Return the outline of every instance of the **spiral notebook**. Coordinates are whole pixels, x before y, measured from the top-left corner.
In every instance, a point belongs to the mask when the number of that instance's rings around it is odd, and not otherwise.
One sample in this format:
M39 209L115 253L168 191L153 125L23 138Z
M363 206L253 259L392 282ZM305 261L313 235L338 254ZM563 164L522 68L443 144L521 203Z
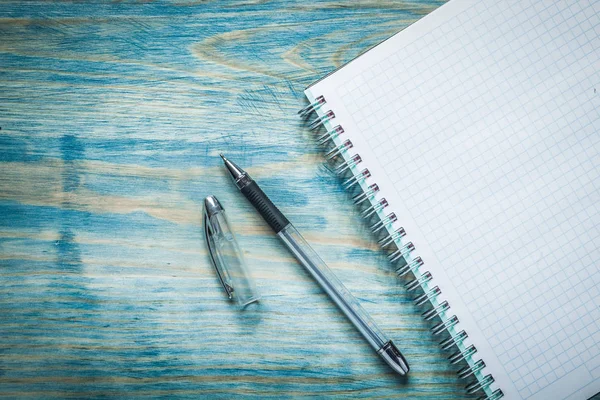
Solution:
M459 376L469 379L467 392L482 394L484 399L584 399L600 392L600 50L600 1L539 1L453 0L309 87L305 93L311 104L300 113L313 120L310 126L348 189L356 191L354 198L400 275L413 277L406 287L415 291L415 303L424 307L424 317L433 321L432 330L459 369Z

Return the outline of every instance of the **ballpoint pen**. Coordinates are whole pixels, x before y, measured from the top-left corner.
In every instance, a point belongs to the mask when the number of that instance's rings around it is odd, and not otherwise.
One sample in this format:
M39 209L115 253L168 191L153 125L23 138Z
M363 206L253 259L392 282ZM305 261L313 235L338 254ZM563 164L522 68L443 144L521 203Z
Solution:
M295 228L246 172L221 154L224 163L231 175L237 187L256 209L299 261L361 333L368 342L387 363L392 369L401 375L406 375L409 371L408 363L392 341L388 339L362 307L356 299L326 265Z

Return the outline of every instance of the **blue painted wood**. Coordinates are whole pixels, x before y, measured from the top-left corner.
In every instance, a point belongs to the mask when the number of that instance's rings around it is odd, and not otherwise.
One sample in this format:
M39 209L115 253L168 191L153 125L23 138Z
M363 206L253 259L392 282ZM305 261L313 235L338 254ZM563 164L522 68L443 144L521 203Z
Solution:
M266 1L150 3L3 2L0 11L0 394L9 397L125 397L141 395L160 397L262 398L279 397L463 398L463 386L414 306L338 183L322 166L323 157L295 112L305 104L301 90L311 82L441 5L436 1L380 2L318 2ZM217 156L222 151L245 167L295 224L406 355L413 369L406 380L394 375L286 251L247 202L234 189ZM216 194L227 209L264 300L256 307L240 312L226 298L209 263L201 232L201 206L204 196Z

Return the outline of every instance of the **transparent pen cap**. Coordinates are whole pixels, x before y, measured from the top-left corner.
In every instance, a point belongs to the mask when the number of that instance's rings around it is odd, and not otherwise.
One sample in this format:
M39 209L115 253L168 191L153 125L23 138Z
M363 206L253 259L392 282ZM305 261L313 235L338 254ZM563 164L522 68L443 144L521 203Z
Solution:
M215 196L207 196L204 201L204 230L210 258L216 271L217 275L229 298L234 301L242 308L260 299L253 280L249 273L242 253L228 222L224 209Z

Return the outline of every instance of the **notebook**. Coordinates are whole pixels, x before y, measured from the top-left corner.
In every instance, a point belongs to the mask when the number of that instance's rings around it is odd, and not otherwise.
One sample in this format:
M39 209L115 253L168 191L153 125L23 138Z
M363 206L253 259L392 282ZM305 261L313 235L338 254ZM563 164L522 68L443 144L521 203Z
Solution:
M471 380L466 389L487 399L586 399L600 390L600 1L454 0L305 89L310 105L301 114L317 117L311 125L347 187L360 191L354 199L365 212L378 216L370 225L381 239L400 275L415 275L407 287L416 289L416 304L428 304L423 316L438 322L432 329L445 347L455 349L450 361L461 365L460 376Z

